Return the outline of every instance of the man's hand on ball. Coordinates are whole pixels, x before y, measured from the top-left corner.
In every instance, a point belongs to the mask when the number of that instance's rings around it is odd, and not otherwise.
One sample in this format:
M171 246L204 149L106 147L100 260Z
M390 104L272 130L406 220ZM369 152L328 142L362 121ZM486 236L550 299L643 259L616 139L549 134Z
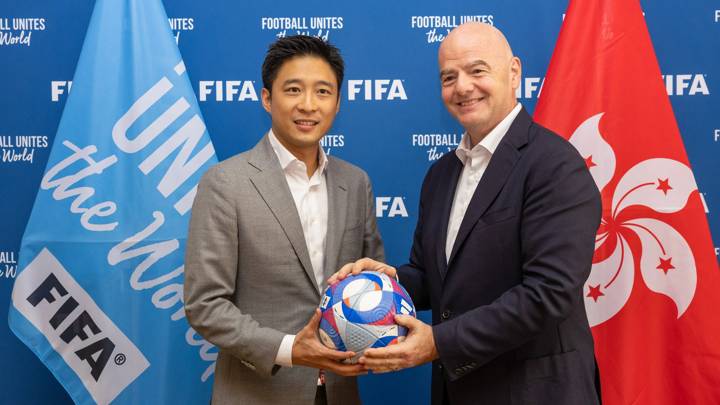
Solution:
M356 376L368 373L363 365L359 364L345 364L340 361L352 358L356 354L353 352L345 352L331 349L323 345L317 336L317 332L321 317L320 309L316 309L314 315L306 325L295 337L292 349L292 364L327 370L339 375L346 376Z
M350 274L356 275L363 271L369 270L370 271L375 271L380 273L384 273L390 277L395 278L397 274L397 272L395 268L384 263L366 257L358 260L352 263L345 264L341 269L331 276L328 280L329 285L342 280Z
M411 316L405 315L395 315L395 322L400 325L407 327L409 331L406 339L402 342L382 348L371 349L367 349L358 362L374 373L383 373L412 367L432 361L439 357L435 344L432 329L432 327Z

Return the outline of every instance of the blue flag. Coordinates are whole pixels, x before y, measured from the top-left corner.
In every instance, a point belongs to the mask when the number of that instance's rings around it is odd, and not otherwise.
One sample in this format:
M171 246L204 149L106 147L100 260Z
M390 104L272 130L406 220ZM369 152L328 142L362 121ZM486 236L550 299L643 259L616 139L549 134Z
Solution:
M183 257L190 210L201 174L217 160L186 71L160 0L97 0L69 95L23 239L9 316L10 328L51 370L76 403L207 403L210 394L217 350L188 326L183 309Z

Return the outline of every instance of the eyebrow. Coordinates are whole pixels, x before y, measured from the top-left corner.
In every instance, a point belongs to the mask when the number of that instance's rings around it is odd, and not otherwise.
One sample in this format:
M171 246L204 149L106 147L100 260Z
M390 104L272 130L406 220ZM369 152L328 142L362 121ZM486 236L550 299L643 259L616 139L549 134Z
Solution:
M466 70L473 67L480 66L487 67L485 68L490 69L490 65L486 62L483 60L480 59L469 62L461 67L465 70ZM440 77L443 77L445 75L452 73L453 69L444 69L440 71Z
M490 65L486 62L483 60L475 60L465 65L464 68L466 69L478 66L480 65L489 69L490 69Z
M303 81L300 79L289 79L283 82L283 86L285 86L291 84L303 84ZM332 88L336 88L336 85L328 81L322 80L320 80L315 83L315 85L322 85L327 86Z

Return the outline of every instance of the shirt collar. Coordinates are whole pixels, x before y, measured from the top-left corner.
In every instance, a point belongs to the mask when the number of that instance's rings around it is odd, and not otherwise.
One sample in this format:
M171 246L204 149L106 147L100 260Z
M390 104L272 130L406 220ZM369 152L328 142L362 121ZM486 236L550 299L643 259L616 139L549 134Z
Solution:
M272 148L277 156L282 169L286 171L290 168L293 163L302 165L303 171L307 170L305 164L296 157L279 142L271 128L268 132L268 137ZM322 147L319 146L318 158L319 160L318 168L315 173L324 173L328 163L327 157Z
M455 152L460 160L464 165L468 157L478 156L483 150L489 152L492 156L505 135L508 131L512 123L519 113L522 107L519 101L507 116L499 123L477 144L472 148L470 148L471 142L469 134L465 132L458 147Z

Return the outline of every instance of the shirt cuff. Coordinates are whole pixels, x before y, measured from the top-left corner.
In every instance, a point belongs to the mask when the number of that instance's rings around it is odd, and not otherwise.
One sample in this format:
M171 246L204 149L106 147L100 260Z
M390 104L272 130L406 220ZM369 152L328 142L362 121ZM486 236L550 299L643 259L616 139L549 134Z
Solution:
M275 360L275 364L286 367L292 367L292 348L294 343L295 335L285 335L282 340L277 353Z

